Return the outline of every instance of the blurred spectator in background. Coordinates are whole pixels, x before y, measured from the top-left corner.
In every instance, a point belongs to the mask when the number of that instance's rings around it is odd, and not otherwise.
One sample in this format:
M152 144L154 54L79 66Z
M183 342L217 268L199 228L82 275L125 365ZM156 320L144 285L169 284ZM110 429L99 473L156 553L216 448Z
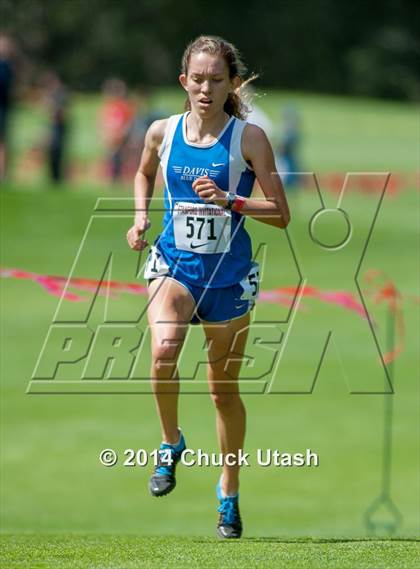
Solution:
M263 129L268 138L271 139L273 135L273 125L271 120L267 114L258 106L254 103L251 108L251 112L248 115L246 120L250 123L258 126Z
M257 105L256 100L257 97L261 97L263 95L258 95L254 87L248 84L246 87L245 96L248 108L251 109L247 116L247 122L254 124L262 128L269 139L272 140L274 130L272 121L270 117L263 111L261 107Z
M6 35L0 34L0 182L4 181L6 177L6 172L8 157L8 125L12 102L12 89L14 81L14 66L13 62L14 48L14 44L11 38Z
M105 99L100 114L100 129L107 151L107 158L109 174L113 182L118 181L121 177L125 156L135 114L133 105L128 98L127 85L121 80L116 78L112 78L105 81L103 91Z
M54 72L50 72L45 76L46 101L49 117L49 131L47 143L47 154L50 177L53 182L58 183L62 181L65 177L65 154L68 131L68 92L58 75Z
M138 166L140 156L143 150L146 133L153 120L152 114L150 110L150 96L147 88L141 87L137 92L135 96L135 108L128 134L126 157L126 162L129 172L129 176L132 178Z
M168 116L168 111L164 109L152 109L152 92L147 86L143 86L137 89L135 100L136 104L135 115L132 121L128 136L128 140L126 156L126 160L127 168L124 168L124 172L127 178L131 181L139 165L139 159L142 152L147 131L153 122L157 120L162 119Z
M296 190L301 182L301 175L300 177L301 167L299 153L302 135L301 130L301 122L299 114L296 108L289 104L283 111L282 116L282 122L280 143L276 155L276 166L286 190Z

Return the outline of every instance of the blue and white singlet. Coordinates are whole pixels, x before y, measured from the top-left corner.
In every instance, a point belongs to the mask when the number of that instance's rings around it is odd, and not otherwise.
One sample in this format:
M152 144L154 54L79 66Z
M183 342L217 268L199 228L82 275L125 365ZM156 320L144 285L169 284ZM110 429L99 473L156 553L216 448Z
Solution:
M208 175L223 191L229 191L244 197L250 197L255 179L254 172L244 159L241 150L241 140L246 122L232 116L215 141L205 145L188 142L186 132L186 118L188 114L170 116L159 154L165 184L164 195L165 213L163 223L164 229L154 244L163 257L173 278L178 278L193 285L209 288L221 288L236 284L249 273L252 263L252 251L250 238L244 227L244 216L216 205L204 203L191 188L195 178Z

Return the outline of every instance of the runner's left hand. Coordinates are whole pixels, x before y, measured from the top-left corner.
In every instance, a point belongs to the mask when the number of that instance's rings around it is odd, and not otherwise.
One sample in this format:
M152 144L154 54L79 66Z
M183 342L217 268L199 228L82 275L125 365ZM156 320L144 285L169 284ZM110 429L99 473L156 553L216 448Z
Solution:
M225 207L227 203L226 196L227 192L220 189L212 179L207 176L203 176L198 178L193 182L192 187L196 193L204 202L209 203L213 203L222 207Z

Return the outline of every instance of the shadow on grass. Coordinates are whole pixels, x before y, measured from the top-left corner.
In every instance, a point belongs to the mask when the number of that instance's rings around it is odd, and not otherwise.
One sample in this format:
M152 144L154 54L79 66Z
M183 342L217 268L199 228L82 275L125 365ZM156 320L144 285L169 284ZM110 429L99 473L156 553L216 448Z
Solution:
M246 537L239 540L231 539L222 540L222 539L217 540L216 543L267 543L290 544L329 544L352 543L360 543L393 542L420 543L420 539L414 538L371 537L359 538L292 538L270 537ZM193 543L209 543L208 540L197 539L193 539Z

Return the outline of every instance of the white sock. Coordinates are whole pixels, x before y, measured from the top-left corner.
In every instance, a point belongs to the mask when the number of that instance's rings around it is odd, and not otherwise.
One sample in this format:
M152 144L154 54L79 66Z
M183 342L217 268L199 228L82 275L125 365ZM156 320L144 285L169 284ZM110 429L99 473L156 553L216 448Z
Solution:
M231 498L235 498L238 497L239 493L239 492L236 493L232 495L233 494L225 494L222 488L222 485L223 473L220 478L220 483L219 481L220 486L221 494L223 498L227 498L227 497Z
M177 443L173 444L174 443L168 443L167 441L163 441L163 444L167 444L174 447L178 447L181 441L181 439L182 433L180 428L178 428L179 435L179 439L178 439Z

